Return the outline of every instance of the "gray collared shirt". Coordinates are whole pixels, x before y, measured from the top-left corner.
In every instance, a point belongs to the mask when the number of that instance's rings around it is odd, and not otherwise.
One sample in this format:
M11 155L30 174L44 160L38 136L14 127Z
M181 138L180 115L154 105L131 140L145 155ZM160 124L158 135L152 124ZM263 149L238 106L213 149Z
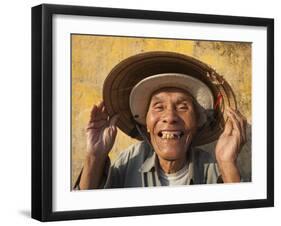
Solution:
M114 163L110 166L108 173L105 177L101 186L105 188L113 188L136 187L141 187L162 186L159 179L157 159L156 154L146 142L140 142L129 147L128 149L121 153ZM209 153L200 149L192 148L188 158L188 179L186 180L186 184L209 184L222 182L220 178L220 174L216 163L211 153Z

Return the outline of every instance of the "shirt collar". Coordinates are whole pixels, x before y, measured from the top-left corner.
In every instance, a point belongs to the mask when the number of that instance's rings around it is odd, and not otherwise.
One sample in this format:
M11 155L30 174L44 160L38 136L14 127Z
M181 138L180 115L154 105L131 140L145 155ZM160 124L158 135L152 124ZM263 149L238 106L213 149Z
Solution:
M154 169L156 165L156 155L155 151L150 148L149 145L145 145L146 150L147 153L146 156L145 160L139 169L139 171L143 173L146 172L152 171L153 167ZM144 151L145 151L145 150L141 150Z
M144 145L143 149L147 149L145 150L140 150L146 152L147 150L147 156L145 160L139 169L140 172L143 173L151 172L153 170L157 167L157 161L156 163L157 157L155 152L148 144ZM191 150L190 148L191 153L189 153L188 166L188 171L189 183L193 178L193 153L195 150L194 151L192 147Z

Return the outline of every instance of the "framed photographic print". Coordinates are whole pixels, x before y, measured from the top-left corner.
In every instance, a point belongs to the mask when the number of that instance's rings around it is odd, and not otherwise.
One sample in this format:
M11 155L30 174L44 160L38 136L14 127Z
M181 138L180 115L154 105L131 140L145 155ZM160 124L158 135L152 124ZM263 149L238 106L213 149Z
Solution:
M32 8L32 217L41 221L47 221L157 214L246 208L269 207L274 205L274 114L274 19L152 11L43 4Z

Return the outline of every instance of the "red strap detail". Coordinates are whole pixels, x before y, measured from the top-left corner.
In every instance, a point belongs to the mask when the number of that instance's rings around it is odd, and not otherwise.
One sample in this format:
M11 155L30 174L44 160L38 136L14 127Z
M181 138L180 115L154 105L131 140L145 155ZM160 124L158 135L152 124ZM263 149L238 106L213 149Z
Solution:
M218 93L217 99L215 104L214 107L215 110L218 108L221 102L222 98L223 97L221 93Z

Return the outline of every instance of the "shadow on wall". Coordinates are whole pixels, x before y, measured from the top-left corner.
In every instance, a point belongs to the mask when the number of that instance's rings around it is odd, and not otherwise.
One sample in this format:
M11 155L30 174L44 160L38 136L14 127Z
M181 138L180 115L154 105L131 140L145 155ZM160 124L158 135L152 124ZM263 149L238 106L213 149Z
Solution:
M242 179L245 182L251 182L252 180L252 135L251 130L252 132L252 127L251 125L247 123L247 131L246 129L247 137L247 142L242 148L238 157L238 167L239 167ZM217 141L215 141L209 144L198 147L209 152L214 152Z

